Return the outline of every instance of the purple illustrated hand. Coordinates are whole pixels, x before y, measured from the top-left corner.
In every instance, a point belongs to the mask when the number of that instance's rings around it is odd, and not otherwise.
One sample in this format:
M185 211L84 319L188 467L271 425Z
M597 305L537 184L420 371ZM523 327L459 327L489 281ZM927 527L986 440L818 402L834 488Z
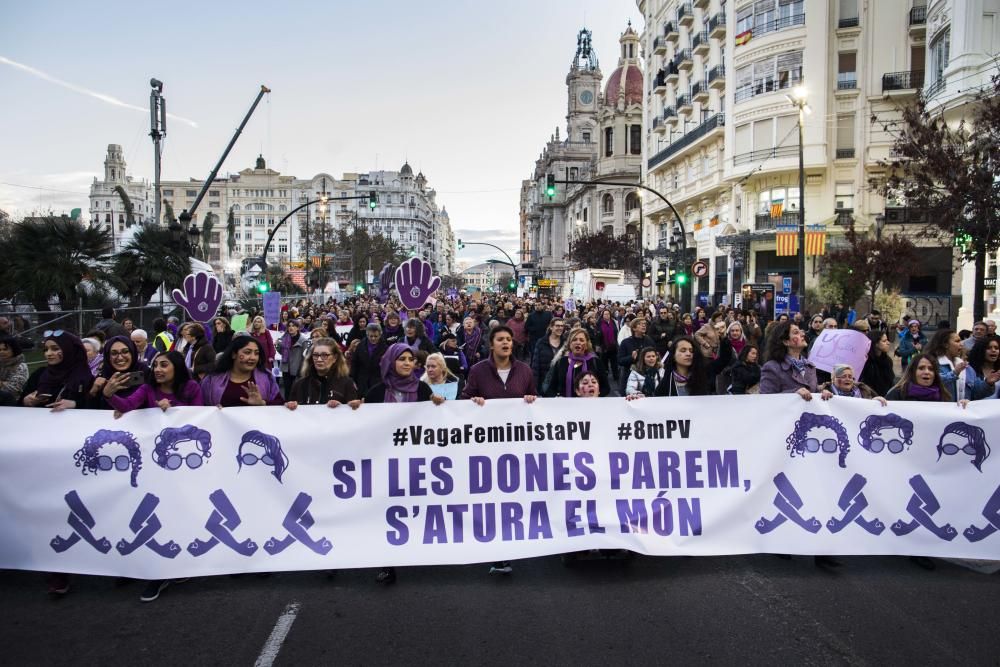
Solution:
M379 274L379 302L383 304L387 303L390 295L392 285L393 271L392 265L390 263L386 263L382 268Z
M223 296L223 288L221 283L214 275L206 273L196 273L187 275L184 281L182 290L174 289L172 293L174 301L186 311L193 321L201 323L210 321L217 312Z
M411 258L398 267L395 274L395 284L402 305L409 310L418 310L429 302L432 306L437 302L432 296L440 286L441 282L440 277L432 275L433 271L430 264L418 258Z

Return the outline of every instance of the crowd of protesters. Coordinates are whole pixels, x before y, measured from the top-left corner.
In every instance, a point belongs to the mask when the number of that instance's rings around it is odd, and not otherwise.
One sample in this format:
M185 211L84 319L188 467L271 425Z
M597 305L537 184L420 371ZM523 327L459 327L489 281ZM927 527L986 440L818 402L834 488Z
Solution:
M118 319L109 307L97 327L81 336L61 328L43 332L44 364L29 374L18 338L0 332L0 404L51 409L109 409L115 417L134 409L208 405L223 407L324 405L357 410L367 403L474 401L515 398L531 403L538 397L624 396L628 401L648 397L796 393L806 401L841 396L885 401L967 402L1000 397L1000 339L993 321L978 322L965 336L941 322L929 339L916 319L888 325L877 311L859 320L838 307L813 315L797 313L765 321L754 312L724 307L686 312L671 302L579 303L492 296L477 298L462 295L408 314L394 299L384 304L365 296L318 304L305 299L284 304L279 321L268 326L262 314L250 313L246 330L234 331L228 312L204 324L167 319L154 320L151 333ZM851 328L869 337L872 345L862 370L839 364L829 374L816 368L807 354L825 329ZM52 574L48 590L57 597L69 591L67 575ZM140 599L152 602L170 581L149 582ZM393 568L381 568L376 580L389 584L397 578ZM511 563L496 562L490 572L510 573Z

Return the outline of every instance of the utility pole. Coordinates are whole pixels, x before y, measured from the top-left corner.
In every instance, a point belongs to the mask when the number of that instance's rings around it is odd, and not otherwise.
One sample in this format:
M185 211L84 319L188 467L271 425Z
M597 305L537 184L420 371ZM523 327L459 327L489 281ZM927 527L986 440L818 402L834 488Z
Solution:
M152 88L150 95L150 135L153 139L154 149L154 224L160 225L161 199L160 181L161 167L161 139L166 136L166 102L162 95L163 83L157 79L153 78L149 81Z

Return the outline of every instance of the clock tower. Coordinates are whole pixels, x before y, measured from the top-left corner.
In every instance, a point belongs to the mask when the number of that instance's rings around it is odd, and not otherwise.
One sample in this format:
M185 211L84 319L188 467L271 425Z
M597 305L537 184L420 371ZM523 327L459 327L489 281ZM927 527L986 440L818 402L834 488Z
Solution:
M593 49L591 32L585 28L578 33L576 53L570 70L566 78L568 99L567 128L567 140L574 142L597 142L597 125L598 99L602 77L596 53Z

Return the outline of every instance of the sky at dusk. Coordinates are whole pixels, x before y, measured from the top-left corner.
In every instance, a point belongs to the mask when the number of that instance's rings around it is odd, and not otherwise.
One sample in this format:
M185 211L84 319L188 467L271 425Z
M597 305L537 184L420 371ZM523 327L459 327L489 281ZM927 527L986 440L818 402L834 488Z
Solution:
M207 177L263 83L270 89L222 168L221 175L250 167L259 152L273 169L305 179L323 171L335 175L379 169L397 169L406 161L425 174L448 212L457 238L495 242L513 255L517 249L519 188L556 126L564 137L566 107L565 78L576 48L576 32L584 25L591 29L605 80L617 64L619 36L630 18L639 31L643 25L634 1L614 0L392 2L191 3L4 2L0 10L0 79L5 101L0 130L0 208L16 216L51 210L57 214L78 207L87 212L89 183L101 176L108 143L121 144L132 177L153 180L148 111L149 78L162 79L170 117L163 157L163 180ZM472 245L457 257L471 264L497 255Z

